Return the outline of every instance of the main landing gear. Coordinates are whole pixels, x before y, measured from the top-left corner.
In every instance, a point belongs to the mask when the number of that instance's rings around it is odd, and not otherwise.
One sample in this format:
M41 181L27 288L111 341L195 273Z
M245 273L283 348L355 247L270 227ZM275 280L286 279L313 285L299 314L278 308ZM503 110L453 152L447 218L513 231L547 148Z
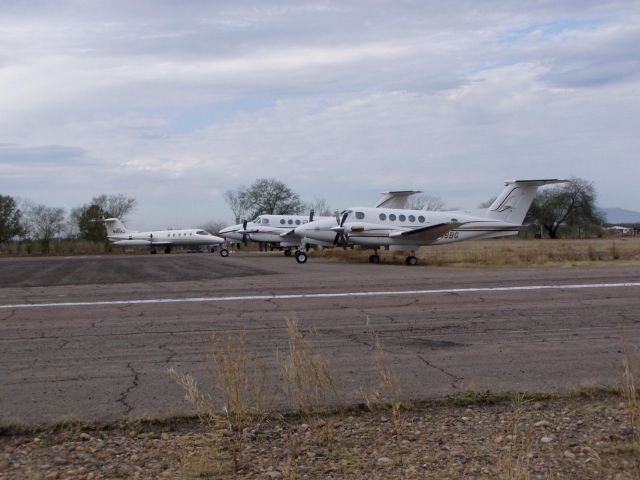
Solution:
M222 248L220 251L220 256L224 257L228 257L229 253L229 252L226 248Z
M414 266L415 265L418 263L417 259L415 256L415 252L413 251L412 250L410 255L406 257L405 262L406 265Z
M172 247L169 246L165 247L164 252L166 254L170 254L171 252L171 248Z
M377 253L377 250L375 253L369 256L369 262L371 263L378 264L380 261L380 257Z
M289 257L292 255L292 252L290 248L284 250L284 256Z
M151 248L150 250L150 254L156 254L157 252L155 248Z

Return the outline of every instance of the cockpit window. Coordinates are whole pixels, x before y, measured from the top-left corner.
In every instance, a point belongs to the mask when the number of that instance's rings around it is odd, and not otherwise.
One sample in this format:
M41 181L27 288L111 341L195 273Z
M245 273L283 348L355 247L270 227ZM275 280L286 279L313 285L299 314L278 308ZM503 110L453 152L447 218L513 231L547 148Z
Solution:
M355 215L356 219L361 220L363 220L365 218L365 214L362 212L356 212Z
M267 224L269 223L269 219L267 218L262 218L262 219L261 223L263 224Z
M208 235L210 234L206 231L202 230L198 230L197 232L196 230L196 235Z

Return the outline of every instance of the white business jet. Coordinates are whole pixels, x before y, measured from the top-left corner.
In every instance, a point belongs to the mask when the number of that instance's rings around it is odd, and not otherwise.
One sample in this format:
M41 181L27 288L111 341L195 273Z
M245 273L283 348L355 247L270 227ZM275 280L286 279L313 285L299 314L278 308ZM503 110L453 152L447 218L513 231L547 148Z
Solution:
M253 220L226 227L217 233L229 241L246 244L249 240L257 242L262 242L283 247L285 256L291 256L292 248L296 248L296 254L303 249L307 249L310 244L328 247L336 246L331 242L324 242L308 238L303 243L295 233L295 228L314 220L314 214L312 210L310 215L260 215ZM393 209L405 207L409 197L423 191L406 190L385 192L373 208L388 208ZM335 217L318 216L315 220L333 219Z
M202 229L183 229L140 232L128 230L118 218L100 219L104 223L107 230L107 238L113 245L124 246L142 246L150 248L150 254L156 254L156 247L164 247L164 252L169 254L174 246L216 246L224 243L224 239L213 235ZM229 251L223 248L220 251L221 256L226 257Z
M420 246L445 244L464 240L503 237L517 234L539 187L548 184L564 183L568 180L546 179L544 180L519 180L506 182L506 187L488 209L471 211L434 211L356 207L351 207L332 219L314 221L295 228L295 234L305 240L328 242L340 246L357 245L371 248L375 251L369 258L370 263L379 263L378 249L382 247L394 250L409 251L405 264L412 265L418 264L414 253ZM297 263L305 263L307 259L306 253L302 251L296 253Z

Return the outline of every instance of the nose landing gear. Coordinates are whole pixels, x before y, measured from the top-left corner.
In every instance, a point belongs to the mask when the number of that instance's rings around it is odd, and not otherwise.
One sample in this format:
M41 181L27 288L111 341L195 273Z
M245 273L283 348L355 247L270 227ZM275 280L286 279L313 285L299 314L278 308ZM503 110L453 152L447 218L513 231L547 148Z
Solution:
M298 251L295 252L295 256L297 263L304 264L302 263L306 263L307 259L307 255L306 252L298 250Z

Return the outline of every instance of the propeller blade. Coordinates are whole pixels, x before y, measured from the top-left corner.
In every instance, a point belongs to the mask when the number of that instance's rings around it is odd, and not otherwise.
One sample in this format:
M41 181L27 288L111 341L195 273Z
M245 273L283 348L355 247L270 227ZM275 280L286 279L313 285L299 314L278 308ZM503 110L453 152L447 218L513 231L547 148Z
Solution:
M343 227L344 223L346 220L348 216L349 212L345 211L342 216L342 218L339 225L341 226L339 227Z
M313 220L314 214L314 210L312 209L311 208L309 218L309 222L312 222Z

